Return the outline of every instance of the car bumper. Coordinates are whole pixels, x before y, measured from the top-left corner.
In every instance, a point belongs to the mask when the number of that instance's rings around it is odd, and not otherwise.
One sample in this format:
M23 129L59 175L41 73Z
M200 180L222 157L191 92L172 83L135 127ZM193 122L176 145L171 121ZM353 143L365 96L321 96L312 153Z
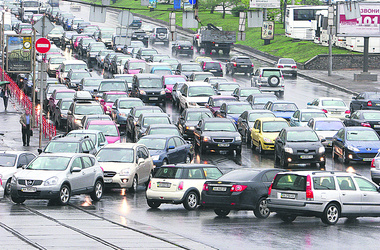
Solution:
M282 73L289 74L297 74L297 69L283 68L281 68Z
M209 195L204 192L202 194L202 199L200 203L203 207L220 208L229 209L233 210L252 209L254 208L253 205L244 204L244 202L242 199L241 194L237 193L238 194L232 194L228 196L226 195Z
M285 153L285 158L286 162L291 163L297 164L310 163L324 163L326 160L325 154L293 154ZM311 157L313 158L308 158Z
M233 67L234 72L239 73L253 73L253 68L249 67L235 67L234 69Z
M104 177L104 186L107 188L128 188L132 187L133 179L131 176L121 176L118 174L114 175L116 176L110 177Z
M176 203L174 204L180 203L182 202L185 194L185 192L178 192L180 191L170 192L154 191L150 189L149 188L146 192L146 198L149 200L154 201L158 201L162 203Z
M376 156L377 152L365 153L356 152L348 151L347 154L348 159L351 161L369 162L371 162L374 157Z
M242 144L241 142L223 143L216 143L202 142L203 144L203 149L208 150L216 150L220 151L229 150L236 150L241 149Z
M289 200L273 198L268 198L267 200L268 204L268 208L272 211L270 212L285 213L298 215L311 216L315 216L320 217L322 214L324 210L326 205L324 202L308 201L301 201Z
M165 102L165 99L166 95L154 96L148 96L144 95L143 97L141 94L140 99L145 103L160 103Z
M53 199L58 198L59 194L59 187L51 187L50 189L46 188L36 187L36 192L25 192L21 191L21 187L18 187L12 186L11 191L11 195L17 197L28 199Z

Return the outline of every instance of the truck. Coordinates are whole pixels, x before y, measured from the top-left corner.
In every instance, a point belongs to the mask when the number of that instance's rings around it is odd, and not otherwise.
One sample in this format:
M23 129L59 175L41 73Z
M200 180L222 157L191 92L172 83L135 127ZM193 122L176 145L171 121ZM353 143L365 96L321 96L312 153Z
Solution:
M48 2L51 7L59 7L59 0L49 0Z
M41 4L39 1L35 0L28 0L26 1L22 1L20 6L19 9L19 16L21 17L23 16L25 12L29 12L35 14L40 14L40 10Z
M203 48L206 54L211 54L214 49L218 53L221 51L225 55L229 55L231 48L236 41L236 31L224 31L219 27L214 26L214 25L210 23L198 29L198 33L194 36L193 41L193 46L197 49L198 53Z

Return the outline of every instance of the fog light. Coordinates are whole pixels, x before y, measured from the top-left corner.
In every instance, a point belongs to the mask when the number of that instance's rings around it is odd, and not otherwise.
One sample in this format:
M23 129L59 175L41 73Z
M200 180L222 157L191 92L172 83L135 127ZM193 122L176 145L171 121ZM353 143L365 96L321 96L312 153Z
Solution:
M348 157L349 159L353 159L353 158L352 154L349 154Z
M288 158L287 161L290 162L293 160L290 158Z
M322 157L321 156L320 161L325 161L324 157Z
M214 150L210 150L210 152L214 153L216 151Z
M123 184L124 183L127 183L128 181L128 179L122 179Z

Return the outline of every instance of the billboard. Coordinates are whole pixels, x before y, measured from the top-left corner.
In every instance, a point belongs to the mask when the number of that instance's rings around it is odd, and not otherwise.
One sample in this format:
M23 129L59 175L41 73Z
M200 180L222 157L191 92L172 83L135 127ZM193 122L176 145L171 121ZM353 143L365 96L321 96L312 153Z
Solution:
M32 71L32 48L31 43L32 39L31 36L7 35L6 58L6 71L9 73L28 73Z
M263 21L263 25L261 31L261 39L266 40L273 40L274 38L274 22L272 21Z
M350 37L348 36L357 37L371 37L380 36L380 3L373 3L359 2L359 6L361 17L354 19L348 19L347 17L351 13L345 13L347 10L346 5L348 4L343 2L344 3L337 3L337 16L336 25L337 29L336 30L337 36L343 36Z
M250 0L250 8L280 8L280 0Z

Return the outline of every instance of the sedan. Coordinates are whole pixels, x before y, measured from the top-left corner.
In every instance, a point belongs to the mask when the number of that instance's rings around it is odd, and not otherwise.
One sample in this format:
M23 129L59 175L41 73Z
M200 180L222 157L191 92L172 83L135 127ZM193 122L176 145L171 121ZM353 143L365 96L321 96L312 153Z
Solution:
M284 74L292 74L293 77L297 77L297 65L294 59L288 58L280 58L276 64L275 65L276 68L280 68L281 70Z
M269 117L274 118L275 116L272 111L266 110L247 110L249 111L244 111L239 117L237 123L237 127L239 132L242 136L246 143L249 145L251 138L251 131L253 126L255 122L258 118L267 117Z
M228 119L232 120L236 124L239 117L243 112L248 110L252 110L252 108L250 104L246 102L230 102L226 103L223 103L219 111L220 113L220 117L228 118Z
M249 96L248 97L246 100L249 104L250 103L253 109L263 109L265 105L268 101L275 101L278 99L276 95L272 94L253 94Z
M341 98L323 97L319 98L315 98L312 102L307 103L307 108L310 109L319 109L326 113L327 117L336 118L338 118L344 120L346 115L350 114L350 110L349 109L345 103Z
M308 109L300 109L294 112L294 113L290 119L289 124L290 122L290 126L295 126L293 127L302 126L307 126L307 124L311 118L322 117L322 118L326 118L327 117L326 113L321 110L314 109L316 110Z
M122 97L124 98L118 98L114 103L112 107L111 117L117 124L126 126L127 122L127 116L133 107L137 107L144 106L144 103L138 98L126 97Z
M276 116L277 117L283 118L287 120L291 120L290 119L294 113L298 108L296 104L294 102L284 101L268 101L264 108L265 109L272 111Z
M132 139L135 138L135 126L137 123L139 116L144 113L164 113L162 109L160 107L156 106L135 106L137 107L133 107L127 115L126 128L126 133L130 135Z
M177 56L183 54L187 55L190 57L192 57L194 52L193 51L193 46L190 41L177 41L173 43L171 51L172 55L173 56Z
M158 135L156 134L165 135L174 135L182 137L182 136L176 125L172 124L151 124L146 130L143 136L150 135Z
M261 94L262 92L258 88L254 87L239 87L235 89L231 95L237 98L237 100L243 101L246 100L249 95L256 94Z
M201 119L206 118L211 118L214 116L213 115L210 110L209 110L205 108L189 108L184 110L178 119L177 126L179 129L184 139L188 140L192 140L194 137L194 133L195 127Z
M380 110L380 92L363 92L358 95L352 98L352 100L350 104L350 111L353 112L357 110L368 110L366 109L375 110Z
M380 182L380 152L378 152L376 156L372 159L371 164L371 177L373 181L377 184L379 184Z
M311 128L316 132L320 139L325 139L325 140L322 144L326 147L331 147L332 145L332 139L335 134L342 128L345 127L343 123L340 119L336 118L324 118L318 117L320 118L314 118L310 119L307 125Z
M178 136L168 135L164 135L148 135L141 138L137 143L145 145L149 150L150 155L151 155L153 160L153 164L157 167L169 164L186 163L190 163L193 157L193 150L192 145L186 142L185 140Z
M268 189L277 173L283 171L279 169L260 169L244 168L235 170L234 170L222 176L216 180L209 180L204 183L203 190L201 196L201 205L205 207L211 207L218 216L227 216L231 210L252 210L257 218L264 219L270 215L270 211L267 206Z
M375 157L378 152L380 148L380 138L378 134L372 128L364 127L344 127L337 132L332 141L332 152L334 160L337 160L338 158L342 158L343 162L347 164L351 161L366 162L370 162Z
M236 102L237 100L235 97L231 96L226 96L217 95L213 96L210 96L206 105L204 106L209 109L213 114L215 116L219 115L220 107L221 107L223 103L232 102Z
M357 126L370 127L374 129L379 135L380 133L380 111L370 110L359 110L354 112L348 117L344 120L344 124L347 126Z
M238 88L241 86L237 83L233 82L219 82L215 84L215 87L214 87L218 95L226 95L231 96L236 88Z

